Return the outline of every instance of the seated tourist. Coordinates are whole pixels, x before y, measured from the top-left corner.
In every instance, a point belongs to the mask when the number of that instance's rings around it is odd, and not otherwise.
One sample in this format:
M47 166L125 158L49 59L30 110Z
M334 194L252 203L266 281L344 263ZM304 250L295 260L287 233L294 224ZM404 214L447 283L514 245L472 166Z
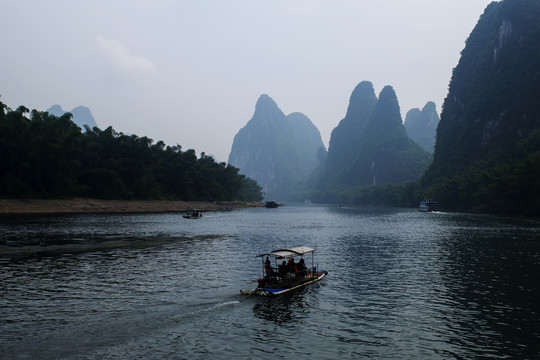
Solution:
M265 264L265 272L267 277L274 277L276 275L272 267L271 268L271 263L268 257L267 258Z
M293 275L295 275L297 270L296 263L295 265L294 258L290 258L287 265L288 269L289 272Z
M285 278L285 276L288 271L286 261L283 261L281 265L279 265L278 269L278 273L280 277Z
M301 278L305 278L307 274L307 269L305 265L304 259L302 258L297 265L297 275Z

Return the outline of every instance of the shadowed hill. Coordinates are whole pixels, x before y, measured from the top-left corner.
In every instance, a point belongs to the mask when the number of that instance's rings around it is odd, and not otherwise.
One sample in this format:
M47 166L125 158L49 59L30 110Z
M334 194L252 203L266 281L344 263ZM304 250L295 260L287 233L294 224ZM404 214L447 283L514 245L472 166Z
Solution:
M382 90L378 100L375 95L372 84L367 81L363 81L353 91L346 116L333 131L327 158L324 168L320 172L319 188L351 187L361 185L384 184L400 183L417 180L429 165L431 160L430 155L409 139L401 118L399 105L396 94L391 86L387 86Z
M438 129L433 164L423 178L422 184L425 194L435 197L449 209L469 209L536 214L540 213L540 8L540 2L531 0L505 0L492 3L488 6L470 35L458 64L453 72L448 95L445 100Z

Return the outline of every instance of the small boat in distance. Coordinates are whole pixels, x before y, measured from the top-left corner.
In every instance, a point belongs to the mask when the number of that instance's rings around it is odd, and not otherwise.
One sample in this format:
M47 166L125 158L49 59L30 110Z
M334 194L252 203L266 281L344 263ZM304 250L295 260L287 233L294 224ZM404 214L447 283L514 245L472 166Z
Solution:
M191 209L186 211L186 214L183 215L184 218L191 219L198 219L203 217L202 210L198 209Z
M320 270L317 265L314 265L314 255L315 249L305 246L298 246L296 247L273 250L273 251L257 255L257 257L261 257L263 277L259 278L257 288L253 290L241 289L241 293L247 295L275 296L303 287L321 280L328 274L326 270ZM311 267L305 266L304 255L311 253ZM295 264L295 258L299 258L297 262Z
M277 201L266 201L265 206L267 208L277 208L277 207L281 206L281 204L276 202Z
M418 210L422 212L434 212L439 211L439 209L438 202L431 199L424 199L424 200L420 202L420 205Z

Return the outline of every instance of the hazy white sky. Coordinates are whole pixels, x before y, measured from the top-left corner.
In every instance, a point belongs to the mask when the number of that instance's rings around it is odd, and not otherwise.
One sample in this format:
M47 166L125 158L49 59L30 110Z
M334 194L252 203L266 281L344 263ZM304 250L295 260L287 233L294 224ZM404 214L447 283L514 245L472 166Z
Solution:
M167 144L215 155L219 161L227 161L235 133L252 117L257 99L263 92L273 98L284 113L303 112L319 129L326 146L332 130L345 115L350 95L356 85L363 80L371 80L377 93L386 85L393 85L399 100L403 118L409 109L424 106L427 101L434 101L439 112L447 92L452 70L456 65L467 38L490 0L86 0L0 0L2 19L0 23L0 89L1 101L13 108L23 105L31 109L45 110L56 103L68 111L81 104L90 108L100 128L112 125L115 131L163 140Z

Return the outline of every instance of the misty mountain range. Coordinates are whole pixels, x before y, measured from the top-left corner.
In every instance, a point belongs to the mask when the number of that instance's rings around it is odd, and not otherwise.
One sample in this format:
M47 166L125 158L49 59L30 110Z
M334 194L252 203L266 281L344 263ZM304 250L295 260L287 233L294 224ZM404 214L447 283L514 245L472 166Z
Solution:
M355 88L350 98L348 110L345 117L332 132L329 147L327 160L322 169L319 187L351 186L392 183L403 183L419 179L431 162L431 155L424 150L409 137L402 121L398 100L393 88L389 85L383 88L378 99L375 95L373 85L367 81L363 81Z
M332 132L328 152L315 144L305 156L320 162L302 186L297 183L306 177L306 169L299 166L302 161L298 148L289 143L295 136L289 127L275 125L283 121L284 115L260 111L235 137L229 161L264 185L280 183L279 187L264 187L274 196L286 197L294 193L312 197L312 200L358 203L370 197L381 203L386 202L410 206L423 197L438 198L446 209L531 214L540 214L540 2L529 0L504 0L489 4L468 39L458 64L453 71L448 93L439 119L434 102L429 102L421 109L411 109L402 123L396 94L390 86L385 87L377 98L369 81L361 82L352 93L346 115ZM373 197L378 188L367 188L383 184L405 184L399 188L387 187ZM317 131L304 133L309 139ZM275 155L282 149L286 150L279 156ZM255 167L266 171L254 171Z
M312 189L388 183L401 183L418 180L426 170L432 159L430 153L423 149L410 138L402 121L397 97L392 87L386 86L377 98L372 84L365 80L355 88L351 96L346 116L332 132L328 152L323 145L319 131L305 115L296 113L285 116L274 101L267 95L262 95L257 102L253 117L235 136L228 162L239 168L242 173L258 181L262 186L267 198L289 199L298 197L298 191L306 190L305 183L309 183ZM429 128L438 117L433 103L428 103L420 114L425 116L412 117L410 131L417 138L427 137L426 141L428 149L433 146L435 135Z

